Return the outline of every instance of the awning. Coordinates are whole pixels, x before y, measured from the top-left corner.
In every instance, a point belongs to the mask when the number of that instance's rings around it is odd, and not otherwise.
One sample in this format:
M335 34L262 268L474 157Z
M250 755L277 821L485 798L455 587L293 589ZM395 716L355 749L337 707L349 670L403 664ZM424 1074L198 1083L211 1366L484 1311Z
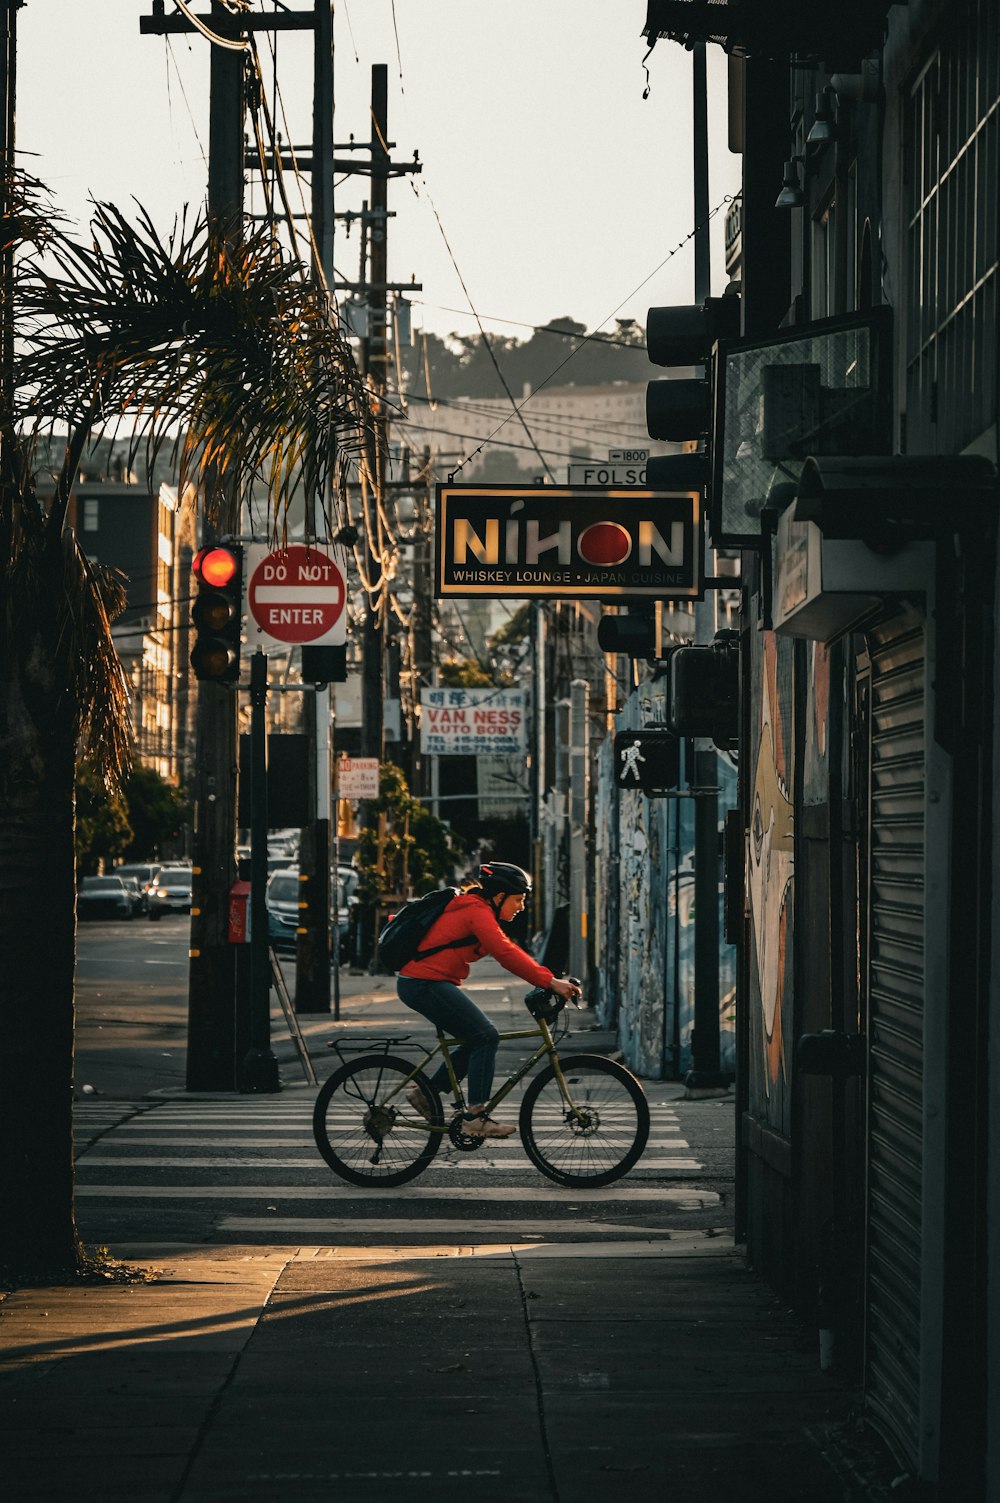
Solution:
M817 56L843 67L881 44L891 0L840 0L830 5L803 4L803 0L647 0L647 15L643 34L653 45L661 36L690 47L699 42L713 42L729 51L780 58L792 55Z

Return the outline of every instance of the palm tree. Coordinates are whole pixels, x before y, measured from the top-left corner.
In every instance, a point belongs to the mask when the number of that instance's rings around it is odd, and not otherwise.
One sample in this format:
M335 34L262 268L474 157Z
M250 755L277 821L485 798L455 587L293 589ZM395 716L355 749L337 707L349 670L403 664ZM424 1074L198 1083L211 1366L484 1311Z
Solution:
M65 1278L83 1263L73 1208L72 1127L75 932L74 769L85 753L113 787L127 775L131 748L127 687L111 638L110 623L125 602L121 577L86 560L65 520L79 461L98 432L126 430L151 459L165 442L177 445L181 481L211 482L204 498L206 527L233 526L232 498L253 486L265 488L274 528L280 533L292 495L306 476L319 495L341 496L345 465L369 443L373 427L364 386L349 348L331 320L327 295L284 257L267 227L245 240L199 217L162 239L142 209L133 224L112 206L96 205L91 244L72 241L39 209L37 193L23 182L8 189L0 252L18 249L17 270L0 315L16 327L18 346L12 379L0 379L0 976L0 1269L16 1276ZM43 507L32 484L30 433L53 423L67 430L65 458L50 507Z

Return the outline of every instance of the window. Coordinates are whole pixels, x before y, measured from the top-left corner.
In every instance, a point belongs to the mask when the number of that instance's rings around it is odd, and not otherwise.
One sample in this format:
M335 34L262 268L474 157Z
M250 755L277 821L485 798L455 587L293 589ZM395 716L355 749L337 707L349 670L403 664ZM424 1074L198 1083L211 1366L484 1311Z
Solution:
M965 13L953 17L947 37L913 84L909 100L905 165L908 211L907 237L906 446L911 452L960 452L996 422L996 327L998 303L997 185L1000 159L1000 28L994 0L974 0Z
M83 510L82 531L97 532L99 524L99 502L97 498L86 498L83 502Z

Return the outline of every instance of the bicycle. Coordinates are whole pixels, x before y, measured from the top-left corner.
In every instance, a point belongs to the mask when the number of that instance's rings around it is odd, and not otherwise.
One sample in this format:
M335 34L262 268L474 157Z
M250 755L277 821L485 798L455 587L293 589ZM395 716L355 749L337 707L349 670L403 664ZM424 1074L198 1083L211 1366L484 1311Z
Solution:
M450 1049L463 1041L438 1031L435 1045L409 1044L410 1034L378 1039L329 1042L342 1062L318 1092L313 1114L313 1132L320 1154L336 1174L353 1185L390 1187L411 1181L429 1167L446 1135L455 1148L465 1153L480 1150L485 1140L463 1131L464 1094L451 1060ZM539 987L524 998L536 1027L500 1033L501 1041L540 1039L537 1049L506 1078L485 1107L489 1113L547 1056L548 1063L527 1086L520 1108L519 1127L524 1150L538 1171L565 1188L600 1187L619 1179L635 1165L647 1145L650 1123L649 1107L640 1082L625 1067L602 1056L580 1053L560 1059L552 1029L566 1000ZM446 1121L440 1098L424 1070L439 1053L443 1057L453 1095L451 1120ZM431 1110L423 1117L407 1099L405 1091L417 1084ZM416 1066L389 1052L399 1046L424 1052ZM371 1051L354 1060L344 1057L356 1049Z

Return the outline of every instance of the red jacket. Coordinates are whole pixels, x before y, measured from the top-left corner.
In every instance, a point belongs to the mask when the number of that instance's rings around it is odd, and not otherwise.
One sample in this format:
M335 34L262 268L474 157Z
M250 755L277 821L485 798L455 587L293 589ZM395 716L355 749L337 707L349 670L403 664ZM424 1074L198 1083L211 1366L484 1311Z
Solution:
M536 963L527 953L504 934L489 903L476 893L464 893L453 899L422 940L421 949L426 949L470 936L469 945L442 950L424 960L411 960L401 970L399 975L419 979L444 980L458 984L469 975L471 963L489 953L515 975L534 986L549 987L555 976L549 969Z

